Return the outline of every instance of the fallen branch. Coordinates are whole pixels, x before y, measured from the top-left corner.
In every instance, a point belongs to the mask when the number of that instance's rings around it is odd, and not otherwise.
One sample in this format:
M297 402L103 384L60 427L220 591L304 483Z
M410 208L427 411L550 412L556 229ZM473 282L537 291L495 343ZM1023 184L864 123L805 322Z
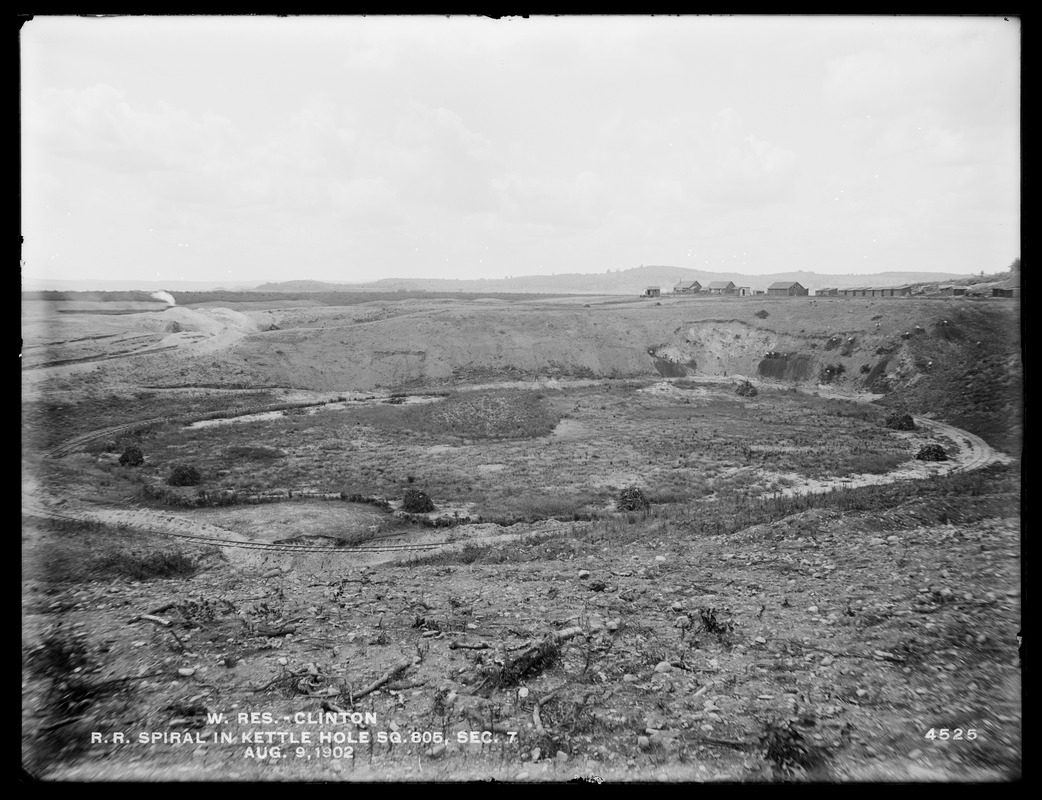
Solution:
M533 721L536 731L542 735L547 734L542 724L540 715L541 707L546 703L553 699L564 686L555 689L545 695L536 702L533 707Z
M467 649L478 650L487 649L491 646L486 642L470 643L454 641L449 644L449 649Z
M271 628L264 626L258 627L253 635L257 636L274 637L284 636L295 633L297 629L297 625L288 625L277 628Z
M402 662L388 670L385 674L371 684L356 692L352 692L351 697L352 703L359 698L363 697L377 690L387 683L398 678L402 677L407 670L412 667L415 661L411 659Z
M581 627L577 626L550 632L541 640L530 642L526 650L507 664L487 675L481 684L482 688L513 686L525 679L539 674L556 662L559 655L559 647L561 643L584 633Z

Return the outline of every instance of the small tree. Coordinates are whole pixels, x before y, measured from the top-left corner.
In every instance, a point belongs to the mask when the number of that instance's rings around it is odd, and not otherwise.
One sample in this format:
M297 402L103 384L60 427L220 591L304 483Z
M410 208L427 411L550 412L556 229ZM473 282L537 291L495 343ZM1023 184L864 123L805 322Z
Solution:
M178 464L173 467L168 483L170 486L193 486L198 485L201 481L201 476L198 470L194 467L190 465Z
M144 461L143 451L137 446L131 445L126 448L118 460L121 466L140 466Z
M410 488L405 491L403 498L403 509L410 513L426 513L435 510L435 506L429 496L425 492Z

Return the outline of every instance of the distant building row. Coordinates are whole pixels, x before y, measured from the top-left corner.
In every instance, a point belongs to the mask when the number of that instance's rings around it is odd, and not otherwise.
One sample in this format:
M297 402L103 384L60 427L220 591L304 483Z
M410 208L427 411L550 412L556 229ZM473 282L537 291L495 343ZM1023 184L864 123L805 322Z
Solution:
M888 297L909 295L912 290L912 285L899 285L901 286L877 287L853 287L840 289L834 288L821 288L815 291L815 296L865 297Z
M686 295L699 294L748 296L753 295L760 295L803 296L808 295L808 290L796 282L778 282L773 284L766 290L754 290L749 287L737 286L731 281L712 281L703 287L699 281L680 281L673 288L673 293ZM661 294L659 287L649 287L644 291L644 296L657 296Z
M809 290L797 282L774 282L765 290L736 286L732 281L713 281L704 286L698 281L680 281L672 289L673 295L723 295L746 296L756 295L781 296L809 296ZM901 297L911 295L915 286L906 284L896 286L876 287L820 288L815 291L815 296L822 297ZM1006 285L992 289L992 295L998 297L1020 297L1019 282L1015 283L1011 281ZM941 286L936 289L936 294L956 296L967 295L967 288L962 286ZM646 287L642 293L642 297L661 297L661 288L657 286Z

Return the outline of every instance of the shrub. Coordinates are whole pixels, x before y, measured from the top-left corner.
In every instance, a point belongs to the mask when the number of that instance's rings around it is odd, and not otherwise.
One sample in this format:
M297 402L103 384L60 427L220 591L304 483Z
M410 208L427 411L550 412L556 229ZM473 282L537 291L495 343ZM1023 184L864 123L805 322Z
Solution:
M137 446L132 445L127 447L119 458L119 462L121 466L140 466L144 461L143 451Z
M199 472L195 467L189 465L179 464L173 467L170 477L168 480L168 485L175 486L193 486L198 485L201 481L201 476Z
M757 395L758 391L754 385L749 380L745 380L736 388L736 394L743 397L753 397Z
M619 496L617 502L617 509L620 511L642 511L650 508L650 502L642 490L639 487L633 486L622 491Z
M434 510L435 506L428 495L422 491L410 488L405 491L403 498L403 509L408 512L413 513L426 513Z
M760 319L766 319L769 315L767 311L762 309L754 314Z
M939 444L929 444L923 446L916 455L916 460L933 461L947 461L948 457L944 449Z
M885 427L896 430L907 431L917 430L914 421L910 414L898 412L893 412L886 417L885 423Z

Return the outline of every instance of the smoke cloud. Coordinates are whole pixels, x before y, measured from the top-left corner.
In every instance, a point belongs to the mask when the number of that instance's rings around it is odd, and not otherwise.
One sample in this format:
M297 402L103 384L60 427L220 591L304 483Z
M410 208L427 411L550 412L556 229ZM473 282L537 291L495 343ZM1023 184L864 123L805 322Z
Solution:
M156 291L151 294L152 298L166 302L170 306L175 306L176 302L174 298L170 293L163 291Z

